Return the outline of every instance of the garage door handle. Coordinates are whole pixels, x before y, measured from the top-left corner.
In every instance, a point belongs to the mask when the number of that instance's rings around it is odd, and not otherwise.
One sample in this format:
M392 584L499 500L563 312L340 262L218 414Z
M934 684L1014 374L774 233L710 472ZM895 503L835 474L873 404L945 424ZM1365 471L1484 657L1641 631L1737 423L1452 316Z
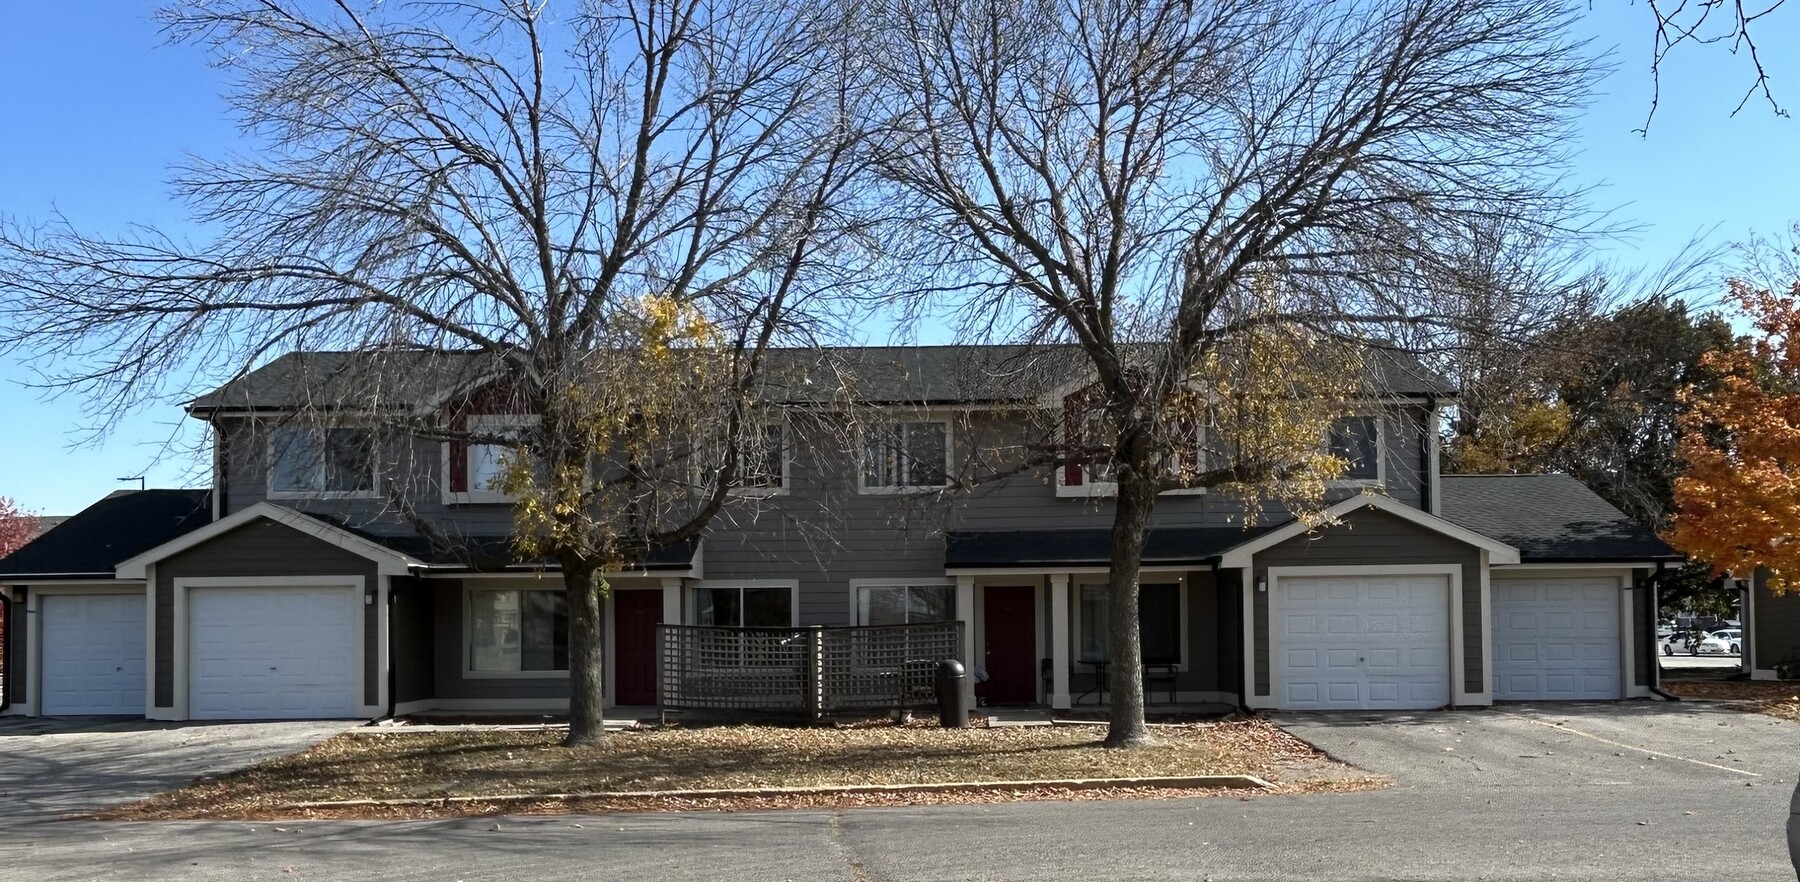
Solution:
M269 669L271 671L277 671L277 668L274 666L270 666Z

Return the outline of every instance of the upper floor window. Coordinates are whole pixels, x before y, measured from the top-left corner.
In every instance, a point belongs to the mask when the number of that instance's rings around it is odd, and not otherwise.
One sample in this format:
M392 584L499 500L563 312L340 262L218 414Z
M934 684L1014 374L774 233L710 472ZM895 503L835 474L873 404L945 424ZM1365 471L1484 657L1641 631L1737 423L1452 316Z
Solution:
M779 422L759 426L748 433L741 447L737 490L746 494L773 494L783 492L787 485L786 465L787 461L787 426Z
M871 426L863 430L861 487L864 492L886 492L924 488L941 488L949 485L950 463L950 439L948 422L920 421Z
M502 490L511 458L520 448L516 441L536 418L525 415L478 415L465 418L462 429L470 436L468 440L448 442L446 446L446 471L448 475L447 502L509 502L513 499Z
M1327 431L1326 450L1348 464L1338 480L1366 482L1380 482L1383 476L1382 459L1382 428L1380 419L1372 416L1355 416L1335 419Z
M373 446L373 433L367 429L282 426L274 428L270 440L269 494L274 497L337 496L365 496L374 494L376 464Z

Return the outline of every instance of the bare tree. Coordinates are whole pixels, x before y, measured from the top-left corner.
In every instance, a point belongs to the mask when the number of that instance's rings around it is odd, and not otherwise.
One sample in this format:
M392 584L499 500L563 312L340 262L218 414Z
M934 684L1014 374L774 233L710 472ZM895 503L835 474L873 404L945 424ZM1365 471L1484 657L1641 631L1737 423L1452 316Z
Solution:
M1265 418L1221 419L1211 413L1247 387L1260 399L1323 402L1380 392L1337 373L1368 347L1411 327L1455 324L1459 317L1439 294L1472 223L1501 221L1561 236L1581 226L1578 195L1559 186L1560 141L1594 74L1590 63L1565 32L1573 10L1556 0L1356 0L1310 3L1269 0L1107 2L1103 0L878 0L875 10L884 130L875 150L880 171L923 220L919 252L930 275L908 291L911 303L951 301L965 313L964 335L1074 344L1090 373L1100 432L1072 433L1067 456L1105 460L1117 485L1110 555L1111 728L1105 743L1124 747L1150 741L1143 714L1137 607L1139 560L1158 491L1171 485L1234 486L1312 518L1334 463L1314 457L1323 405L1289 420L1278 456L1247 459L1231 435L1267 424ZM1222 436L1222 457L1183 477L1178 455L1198 422Z
M252 155L193 161L173 184L211 238L193 245L153 229L124 237L92 235L65 223L0 225L0 351L36 356L54 387L88 390L110 414L243 374L279 352L326 349L353 352L307 389L323 419L344 408L389 419L398 432L513 446L521 547L559 564L570 604L571 745L601 739L601 572L636 566L658 550L695 538L727 505L756 426L754 410L770 349L830 332L818 319L855 271L859 228L849 212L857 114L843 70L852 52L829 8L801 11L771 0L617 0L556 4L518 0L303 4L277 0L224 0L171 7L161 16L173 38L206 44L231 77L230 103L261 147ZM539 421L524 432L488 434L412 414L418 395L481 382Z

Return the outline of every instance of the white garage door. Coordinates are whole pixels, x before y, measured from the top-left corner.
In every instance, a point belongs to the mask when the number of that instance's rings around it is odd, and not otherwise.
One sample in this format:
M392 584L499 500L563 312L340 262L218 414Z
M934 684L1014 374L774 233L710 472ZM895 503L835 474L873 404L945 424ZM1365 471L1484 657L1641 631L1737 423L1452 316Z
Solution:
M1276 585L1275 686L1278 706L1291 709L1414 709L1439 707L1451 703L1450 600L1446 576L1360 576L1281 578Z
M189 616L189 717L195 719L278 719L345 718L355 716L359 684L354 639L361 634L359 592L344 588L226 588L190 589L187 593Z
M1620 654L1620 590L1616 578L1494 580L1492 584L1494 695L1495 699L1611 699L1621 697L1622 681Z
M41 712L46 715L144 715L146 703L146 608L143 594L129 595L44 595L38 605L42 643Z

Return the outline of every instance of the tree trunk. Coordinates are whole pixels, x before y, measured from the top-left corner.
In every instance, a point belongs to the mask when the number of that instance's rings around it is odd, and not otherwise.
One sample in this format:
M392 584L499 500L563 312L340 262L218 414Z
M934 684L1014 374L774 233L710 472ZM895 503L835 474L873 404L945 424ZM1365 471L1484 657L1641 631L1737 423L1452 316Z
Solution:
M599 744L605 739L603 715L603 665L604 655L601 611L602 583L596 568L586 561L565 560L563 564L567 596L569 673L570 686L569 733L564 745L573 747Z
M1142 747L1154 743L1146 727L1139 613L1139 575L1149 516L1155 503L1156 489L1141 455L1136 462L1119 468L1115 515L1111 534L1108 590L1110 723L1104 746L1121 748Z

